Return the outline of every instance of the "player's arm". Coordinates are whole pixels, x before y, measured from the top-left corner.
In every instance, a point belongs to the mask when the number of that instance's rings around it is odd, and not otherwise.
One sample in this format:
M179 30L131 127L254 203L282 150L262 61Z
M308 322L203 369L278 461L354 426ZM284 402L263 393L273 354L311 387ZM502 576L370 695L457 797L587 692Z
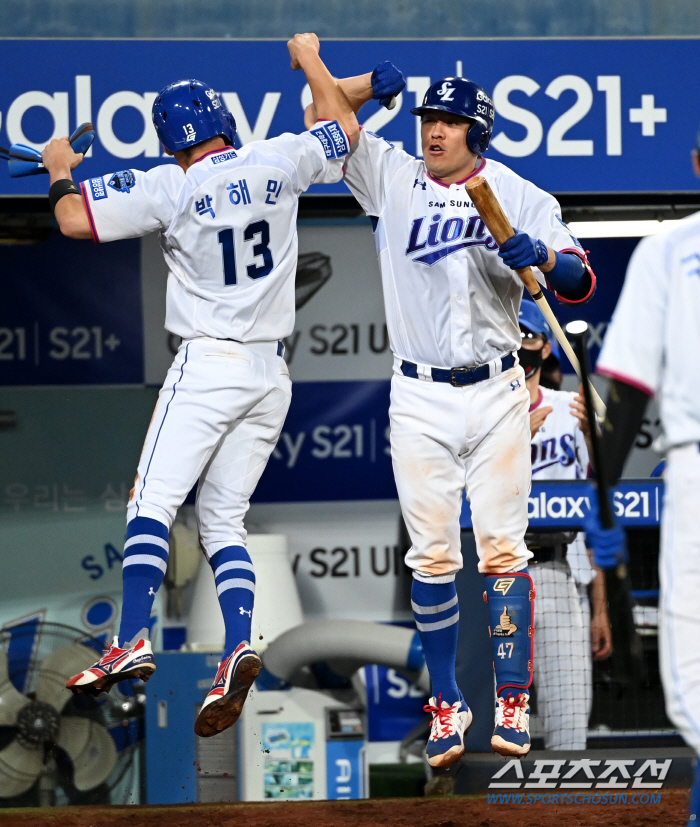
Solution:
M385 106L389 104L392 98L402 92L406 84L405 79L401 71L390 62L386 61L377 66L373 71L362 75L345 78L337 81L355 114L371 99L379 100L381 104ZM304 117L305 127L310 128L318 119L317 112L313 102L306 108Z
M591 564L594 570L595 575L590 585L591 615L591 646L594 660L604 660L612 654L612 637L607 607L607 598L605 584L605 577L602 570L591 560ZM592 557L590 550L588 555Z
M515 269L536 265L546 276L548 286L556 293L558 297L570 302L580 302L590 297L594 284L594 276L585 259L572 252L560 252L554 249L538 238L534 238L524 231L518 231L499 247L499 255L508 266Z
M288 43L292 68L303 70L312 93L317 119L334 120L338 122L347 135L351 145L355 144L359 137L359 125L354 111L343 90L332 76L319 56L320 44L315 34L297 34Z
M83 161L83 155L74 153L67 137L52 140L42 153L42 160L50 175L50 185L49 195L52 208L62 234L75 239L91 239L91 229L82 196L78 187L72 180L72 171Z

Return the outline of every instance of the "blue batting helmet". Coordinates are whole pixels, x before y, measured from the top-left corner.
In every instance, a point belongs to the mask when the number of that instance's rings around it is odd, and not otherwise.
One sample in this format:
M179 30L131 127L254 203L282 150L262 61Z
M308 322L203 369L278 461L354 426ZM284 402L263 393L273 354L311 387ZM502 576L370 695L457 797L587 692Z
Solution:
M527 299L523 298L519 313L519 323L521 327L534 334L543 336L548 340L552 339L550 326L535 303Z
M157 96L153 104L152 115L153 122L160 141L166 149L172 152L188 148L214 137L221 136L233 147L236 141L236 125L233 117L223 104L218 95L211 87L201 81L190 79L168 84Z
M424 97L422 105L411 110L412 114L419 116L428 111L441 111L464 117L470 120L472 124L467 134L467 143L472 152L479 154L486 151L489 145L494 123L494 107L491 98L480 86L469 80L462 78L450 77L438 81L429 88Z

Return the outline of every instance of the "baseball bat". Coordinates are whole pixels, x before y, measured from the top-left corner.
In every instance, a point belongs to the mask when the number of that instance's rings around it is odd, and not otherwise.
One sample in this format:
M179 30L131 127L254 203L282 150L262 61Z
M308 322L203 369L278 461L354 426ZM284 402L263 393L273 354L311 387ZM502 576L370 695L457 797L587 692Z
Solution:
M641 640L637 633L632 610L631 581L627 567L622 561L614 568L603 569L608 603L608 610L613 641L613 665L616 679L622 684L628 683L631 675L641 682L645 673L643 652ZM584 400L589 426L592 453L591 460L602 527L608 529L615 527L600 437L595 423L593 399L591 394L590 371L586 341L589 326L584 320L568 323L566 330L571 337L580 362Z
M42 161L41 153L37 150L22 144L16 143L11 146L9 150L0 147L0 157L7 159L10 176L14 178L47 173ZM94 141L95 135L92 123L86 122L77 127L68 140L76 153L86 153Z
M499 246L515 234L512 226L486 179L478 175L466 183L465 187L489 232ZM530 266L517 269L518 274L545 318L580 379L583 381L579 361L542 291L542 289ZM601 419L605 417L606 407L596 391L591 385L591 390L596 412Z

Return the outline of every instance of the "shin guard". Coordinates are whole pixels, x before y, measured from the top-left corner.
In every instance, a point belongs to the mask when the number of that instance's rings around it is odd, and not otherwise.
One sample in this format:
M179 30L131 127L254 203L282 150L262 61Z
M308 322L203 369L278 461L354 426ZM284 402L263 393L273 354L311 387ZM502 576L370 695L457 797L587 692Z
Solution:
M535 589L531 578L526 570L502 575L487 575L485 579L486 589L484 597L489 609L489 629L493 646L497 696L507 689L527 690L532 682L534 638L534 607Z

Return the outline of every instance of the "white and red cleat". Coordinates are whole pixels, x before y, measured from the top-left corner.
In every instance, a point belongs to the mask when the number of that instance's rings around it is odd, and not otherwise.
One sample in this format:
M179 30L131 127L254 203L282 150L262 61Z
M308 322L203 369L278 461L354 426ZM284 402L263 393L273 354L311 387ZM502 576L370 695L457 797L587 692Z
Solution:
M460 700L451 706L439 697L437 701L433 696L424 709L433 715L431 731L426 748L426 755L429 764L434 767L446 768L461 758L464 753L464 738L468 729L472 722L472 713L460 693Z
M498 754L508 757L522 757L529 752L531 744L529 730L529 695L523 692L516 695L510 694L506 697L499 697L496 702L494 733L491 740L492 749Z
M203 704L194 726L196 734L202 737L210 737L232 726L239 718L249 690L257 677L262 667L261 659L247 643L243 642L220 665L213 684Z
M86 694L97 695L103 691L108 692L114 684L122 680L137 679L148 681L156 667L150 641L141 637L131 648L120 648L118 638L115 636L111 645L94 665L69 679L65 686L75 694Z

